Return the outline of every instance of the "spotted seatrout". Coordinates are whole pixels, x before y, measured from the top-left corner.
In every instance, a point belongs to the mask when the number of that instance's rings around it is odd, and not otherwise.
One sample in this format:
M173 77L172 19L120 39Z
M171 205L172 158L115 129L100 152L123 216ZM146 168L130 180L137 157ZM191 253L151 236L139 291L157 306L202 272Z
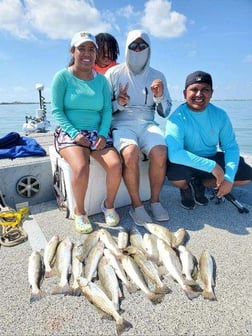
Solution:
M169 273L178 283L182 288L184 292L187 296L191 300L197 297L201 294L201 292L195 291L189 285L187 280L183 278L182 271L182 267L178 257L177 256L175 251L167 244L161 239L158 239L157 242L160 258L162 261L165 267Z
M157 266L150 260L146 258L145 254L138 250L132 256L135 261L144 275L146 279L150 280L155 286L155 290L154 291L155 293L166 294L171 293L171 291L160 279Z
M57 248L56 255L55 265L57 273L60 279L59 283L54 289L51 294L62 294L66 295L71 293L71 292L68 280L71 265L72 251L72 245L73 245L71 241L67 236L65 239L61 241Z
M137 228L132 228L130 232L130 238L129 238L131 245L136 247L140 250L144 252L146 252L144 245L143 238L141 234Z
M113 317L116 323L116 331L117 335L121 335L123 332L128 331L131 327L132 329L132 324L126 320L119 314L115 308L113 303L108 297L105 293L96 283L89 281L85 278L81 276L78 280L79 286L82 293L88 300L98 308L107 314Z
M98 272L99 280L102 286L102 287L109 298L114 304L116 310L119 311L120 309L119 305L120 303L120 299L122 295L119 285L118 279L116 275L115 271L111 264L110 265L109 259L104 256L103 256L99 262L98 267Z
M49 241L46 246L44 252L43 259L45 267L45 277L49 277L53 275L52 265L56 254L57 247L59 243L59 237L58 235L54 235Z
M158 224L150 223L146 223L144 226L148 231L164 241L170 246L172 246L173 242L173 233L168 229Z
M77 258L82 262L84 262L85 259L88 255L94 245L98 242L99 238L99 231L93 231L87 236L83 243L81 255Z
M87 258L86 257L86 262L84 268L84 272L85 278L86 278L91 281L92 279L96 277L97 273L97 270L99 261L103 255L104 248L104 244L103 242L99 240L96 244L91 250Z
M28 265L28 280L31 288L30 303L32 303L41 299L45 294L40 288L44 278L44 267L43 260L41 254L37 251L33 251L29 258Z
M183 228L178 229L177 231L173 232L173 236L172 247L176 248L180 245L184 245L187 235L187 233L185 229Z
M109 261L111 265L114 269L118 278L120 279L127 289L129 293L133 293L137 291L138 290L137 287L128 280L128 279L121 263L120 260L118 260L110 250L105 248L104 250L104 254Z
M71 274L72 281L71 290L72 288L71 294L75 296L79 296L81 294L77 280L79 277L83 275L83 263L81 262L80 261L78 257L81 256L82 252L82 247L83 247L82 243L78 242L79 243L75 243L72 250L72 276Z
M100 229L99 231L99 235L101 242L102 240L104 244L106 248L107 248L117 257L121 256L122 253L117 244L115 240L111 234L106 230L104 229Z
M179 256L182 266L182 273L185 275L186 279L193 282L195 280L198 270L198 262L196 258L186 246L180 245L177 248L179 252Z
M149 259L155 262L155 263L159 263L159 256L157 246L157 237L154 235L150 233L145 233L143 236L143 241L144 247L146 251L148 259Z
M118 242L117 240L118 248L121 249L126 248L128 246L129 236L128 232L124 229L121 229L118 234Z
M204 289L203 290L202 295L204 299L213 300L211 301L217 300L214 292L213 288L215 284L214 282L213 273L214 269L212 256L210 254L207 250L203 250L200 256L199 260L199 264L200 276L202 281L204 285Z
M157 304L162 302L164 297L164 293L160 294L157 294L151 291L148 286L140 269L137 264L131 256L127 255L123 255L120 259L123 267L128 276L136 285L139 288L144 292L146 296L153 304Z

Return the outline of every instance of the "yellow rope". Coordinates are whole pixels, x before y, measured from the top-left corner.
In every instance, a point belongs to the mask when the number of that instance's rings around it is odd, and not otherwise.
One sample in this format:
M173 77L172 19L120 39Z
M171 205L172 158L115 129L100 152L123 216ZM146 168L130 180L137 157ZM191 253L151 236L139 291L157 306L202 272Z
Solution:
M24 219L28 216L29 212L29 208L27 207L23 207L16 211L15 210L10 208L6 206L1 208L0 213L0 224L2 227L2 233L0 237L0 243L4 246L14 246L21 243L26 240L27 240L28 236L27 234L21 226Z

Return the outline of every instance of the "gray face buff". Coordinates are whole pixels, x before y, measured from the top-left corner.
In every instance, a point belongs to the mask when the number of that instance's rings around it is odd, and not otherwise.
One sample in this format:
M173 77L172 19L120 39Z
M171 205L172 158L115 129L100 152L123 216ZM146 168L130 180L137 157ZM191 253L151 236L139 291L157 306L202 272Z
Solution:
M144 50L137 52L129 49L128 52L128 65L130 69L133 73L139 73L142 71L146 64L148 60L149 54L149 48L144 49Z

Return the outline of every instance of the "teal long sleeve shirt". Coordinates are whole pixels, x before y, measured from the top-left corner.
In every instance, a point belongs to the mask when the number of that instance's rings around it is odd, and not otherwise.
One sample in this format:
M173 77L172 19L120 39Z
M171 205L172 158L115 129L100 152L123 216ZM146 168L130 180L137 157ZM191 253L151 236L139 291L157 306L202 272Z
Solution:
M107 137L111 123L112 117L112 110L111 95L107 79L102 75L97 73L92 80L87 81L79 79L72 74L68 69L63 69L56 73L53 79L51 89L51 111L53 116L60 127L73 139L78 135L81 130L97 130L99 136Z
M216 163L212 160L207 158L216 154L219 149L224 152L225 162L225 174L224 179L232 183L238 168L239 158L239 149L231 122L226 112L220 108L210 103L204 111L196 112L189 109L188 105L185 103L179 106L167 119L165 134L166 143L168 147L168 155L171 162L188 166L211 173L215 167Z

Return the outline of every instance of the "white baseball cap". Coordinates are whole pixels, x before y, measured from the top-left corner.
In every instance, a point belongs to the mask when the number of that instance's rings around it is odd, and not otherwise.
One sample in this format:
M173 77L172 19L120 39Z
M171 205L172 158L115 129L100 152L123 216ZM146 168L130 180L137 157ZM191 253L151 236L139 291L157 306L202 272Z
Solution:
M80 32L75 33L71 41L71 47L78 47L83 43L88 42L92 42L98 50L98 46L96 42L95 36L89 33L84 31L80 31Z

